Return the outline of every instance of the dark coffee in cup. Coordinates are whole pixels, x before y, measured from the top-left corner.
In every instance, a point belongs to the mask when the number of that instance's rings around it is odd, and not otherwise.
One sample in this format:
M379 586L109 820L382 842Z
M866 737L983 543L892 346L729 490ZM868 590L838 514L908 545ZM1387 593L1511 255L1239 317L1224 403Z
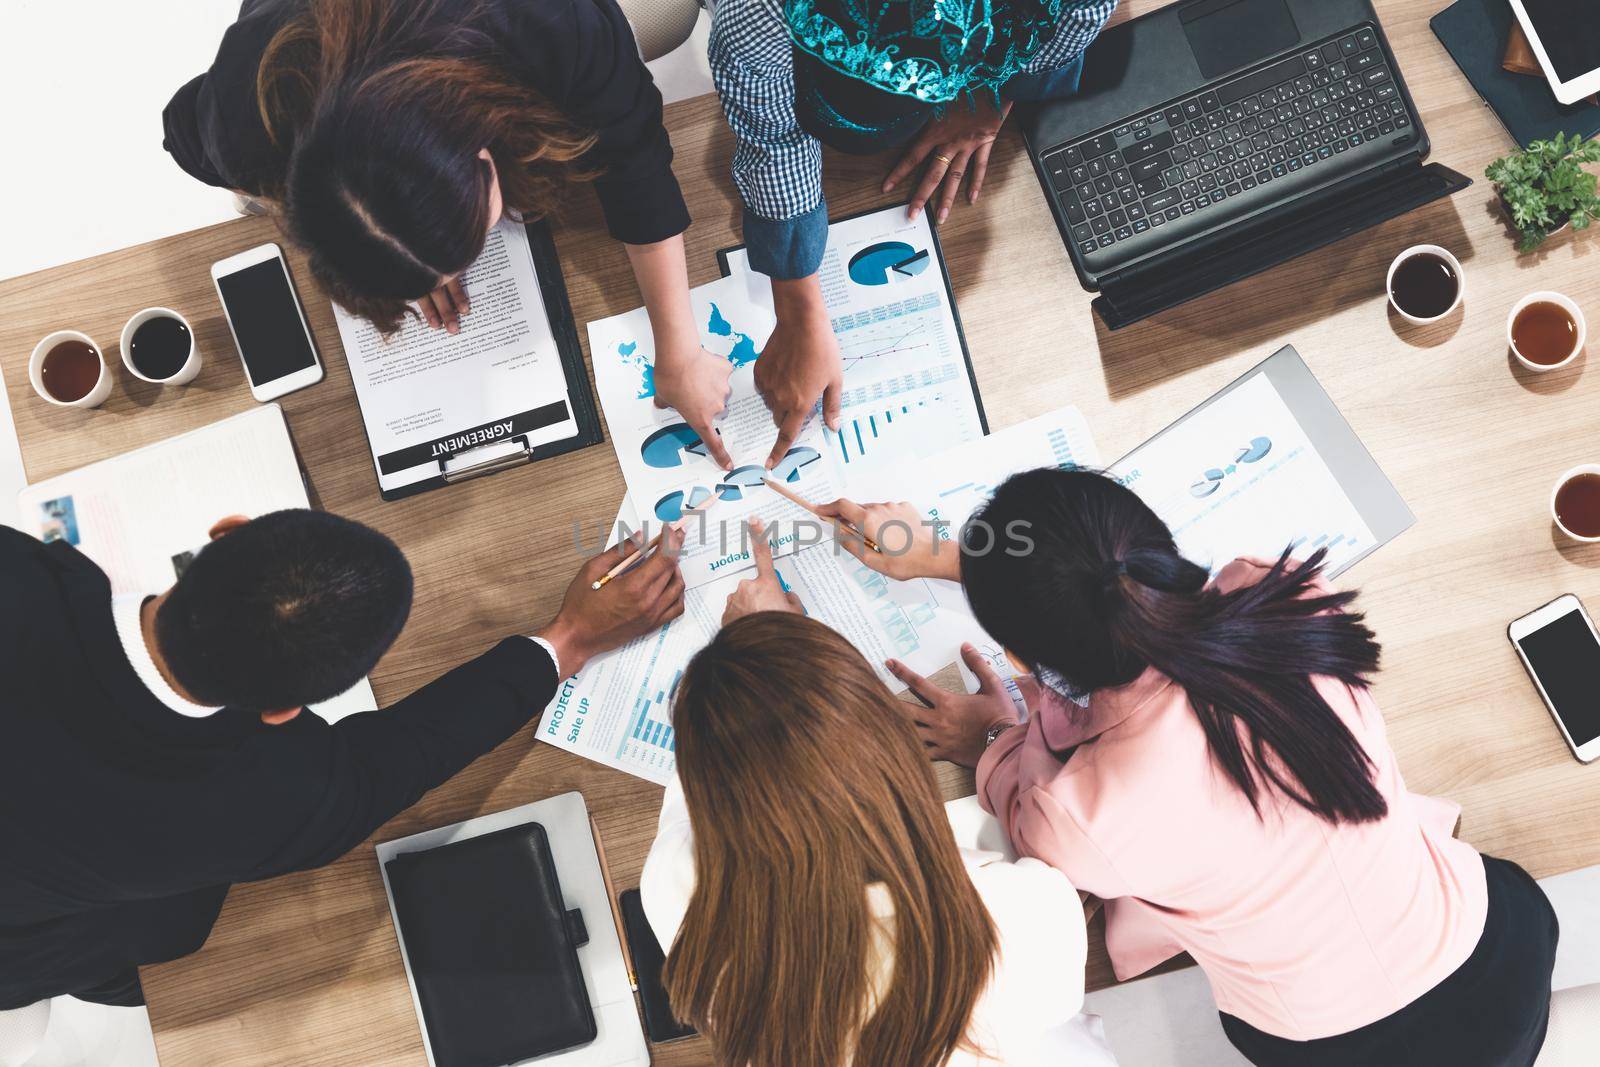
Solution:
M71 403L84 399L98 382L102 371L101 355L93 346L80 340L70 339L59 342L44 355L40 368L40 380L49 396L62 403Z
M161 381L175 376L188 360L192 346L192 337L189 327L181 320L165 315L158 315L147 320L135 329L129 347L128 355L133 368L147 378Z
M1399 309L1415 318L1430 319L1444 315L1454 304L1460 289L1460 280L1453 264L1435 253L1423 251L1408 256L1395 267L1390 282L1390 297Z

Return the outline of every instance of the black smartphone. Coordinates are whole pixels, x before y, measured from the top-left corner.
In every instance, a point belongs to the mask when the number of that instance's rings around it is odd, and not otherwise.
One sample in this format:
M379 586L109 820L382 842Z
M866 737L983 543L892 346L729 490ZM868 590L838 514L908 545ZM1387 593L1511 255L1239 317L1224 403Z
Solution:
M638 984L638 994L647 1037L653 1044L679 1040L696 1035L697 1030L674 1019L667 993L661 981L665 956L644 913L639 889L629 889L618 897L626 937Z

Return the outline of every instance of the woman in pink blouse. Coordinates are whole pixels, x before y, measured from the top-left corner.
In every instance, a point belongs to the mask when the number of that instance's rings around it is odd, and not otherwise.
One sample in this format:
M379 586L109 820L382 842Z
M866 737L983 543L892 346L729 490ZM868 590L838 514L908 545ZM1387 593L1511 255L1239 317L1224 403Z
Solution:
M1009 479L967 529L961 554L922 543L879 568L960 579L978 621L1042 682L1034 716L1019 727L993 673L975 697L949 695L895 663L890 667L932 706L920 719L924 740L935 755L976 766L979 798L1006 826L1019 852L1056 865L1078 887L1107 900L1107 943L1119 977L1129 978L1184 950L1206 971L1231 1041L1257 1065L1530 1065L1544 1039L1557 927L1550 904L1525 871L1452 838L1456 805L1408 793L1367 686L1380 652L1361 616L1345 610L1355 594L1332 592L1319 578L1321 551L1302 563L1235 561L1215 576L1180 555L1166 526L1134 493L1099 474L1042 469ZM871 533L904 511L839 503L837 512Z

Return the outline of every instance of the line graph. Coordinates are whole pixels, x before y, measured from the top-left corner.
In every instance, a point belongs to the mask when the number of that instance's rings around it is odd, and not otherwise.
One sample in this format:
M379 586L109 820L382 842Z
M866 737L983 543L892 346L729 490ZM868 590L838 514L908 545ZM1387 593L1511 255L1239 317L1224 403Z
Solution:
M904 331L885 344L878 344L878 337L866 338L869 346L841 345L842 351L843 365L845 370L873 361L887 359L905 353L929 352L934 346L928 338L928 323L921 322Z

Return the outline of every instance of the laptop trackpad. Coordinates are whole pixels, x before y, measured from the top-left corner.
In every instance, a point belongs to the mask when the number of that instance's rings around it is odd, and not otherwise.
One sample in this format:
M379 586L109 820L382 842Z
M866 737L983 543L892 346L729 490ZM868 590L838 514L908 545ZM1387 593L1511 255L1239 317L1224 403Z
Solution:
M1203 75L1210 79L1289 49L1299 42L1300 34L1284 0L1201 0L1181 10L1180 17L1193 52Z

